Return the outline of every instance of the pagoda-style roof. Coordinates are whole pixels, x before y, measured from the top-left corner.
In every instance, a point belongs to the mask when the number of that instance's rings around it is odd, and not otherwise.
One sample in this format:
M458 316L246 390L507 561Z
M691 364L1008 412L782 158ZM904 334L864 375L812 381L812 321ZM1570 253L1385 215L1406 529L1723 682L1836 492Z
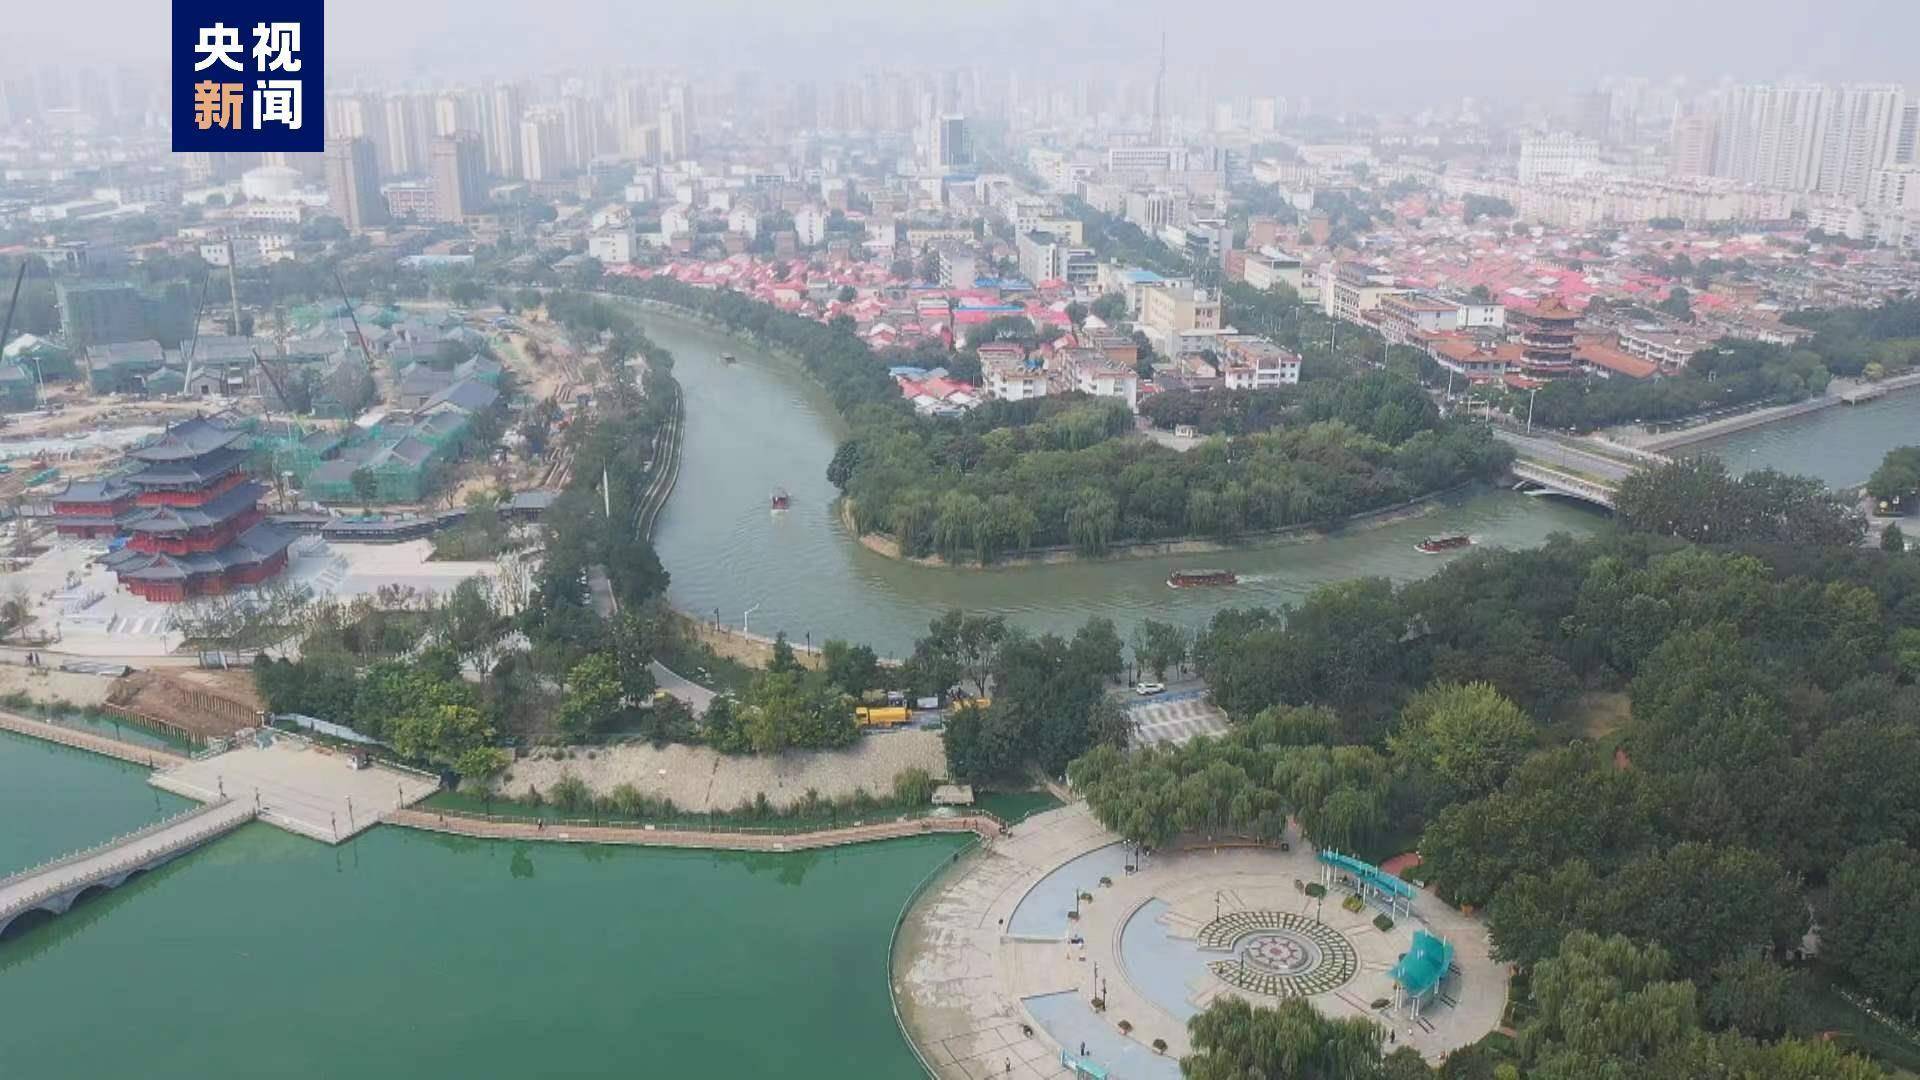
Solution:
M1524 314L1531 319L1544 322L1575 322L1581 317L1579 313L1568 307L1558 293L1549 295L1529 309L1525 310Z
M127 481L144 488L155 488L204 485L225 475L245 463L248 452L244 447L229 445L198 456L170 460L152 461L126 477Z
M200 506L183 507L165 506L151 508L146 513L128 518L127 527L130 532L163 534L184 532L214 527L254 507L267 490L264 486L253 482L245 482Z
M56 505L92 504L109 503L132 497L136 490L119 478L71 481L63 491L53 497L51 501Z
M178 556L139 552L125 547L102 560L122 579L144 581L177 581L196 576L220 573L236 568L260 564L286 550L294 539L289 531L263 523L255 526L218 552Z
M212 419L198 417L167 428L164 433L147 443L130 449L129 456L145 462L171 462L189 460L229 446L243 436L243 432Z

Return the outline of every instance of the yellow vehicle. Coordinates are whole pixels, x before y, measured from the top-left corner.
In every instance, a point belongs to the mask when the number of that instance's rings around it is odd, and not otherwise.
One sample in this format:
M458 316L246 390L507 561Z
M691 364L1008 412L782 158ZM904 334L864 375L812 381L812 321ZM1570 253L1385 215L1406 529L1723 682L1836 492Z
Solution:
M892 727L907 723L910 718L910 711L904 707L870 707L862 706L855 709L856 722L861 727Z
M978 697L974 698L955 698L950 706L955 709L969 708L979 711L986 711L991 706L991 699L987 697Z

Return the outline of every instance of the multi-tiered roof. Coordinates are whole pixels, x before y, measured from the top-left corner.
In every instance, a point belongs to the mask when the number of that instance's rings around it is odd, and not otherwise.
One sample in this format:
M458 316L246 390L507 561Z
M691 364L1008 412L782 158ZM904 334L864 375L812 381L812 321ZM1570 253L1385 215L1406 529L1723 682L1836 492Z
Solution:
M244 433L215 419L197 418L168 428L162 435L127 452L138 465L129 473L80 493L90 506L108 502L117 507L114 524L129 537L125 545L104 560L130 590L154 600L179 600L266 580L284 567L292 535L266 522L258 501L267 491L245 472L249 445Z

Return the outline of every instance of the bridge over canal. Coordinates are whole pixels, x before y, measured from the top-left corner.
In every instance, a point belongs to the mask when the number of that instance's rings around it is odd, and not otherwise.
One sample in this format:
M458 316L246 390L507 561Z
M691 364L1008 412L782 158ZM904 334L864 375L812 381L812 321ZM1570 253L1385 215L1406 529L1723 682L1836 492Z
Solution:
M197 807L105 843L0 879L0 935L20 917L37 909L61 915L89 890L115 888L137 874L157 867L252 820L257 813L251 803L223 799L210 805Z

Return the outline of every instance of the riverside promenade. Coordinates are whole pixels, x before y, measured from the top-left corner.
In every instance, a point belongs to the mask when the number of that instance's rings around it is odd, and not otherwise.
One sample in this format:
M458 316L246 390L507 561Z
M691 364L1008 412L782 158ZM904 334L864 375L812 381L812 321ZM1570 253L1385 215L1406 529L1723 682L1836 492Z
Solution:
M971 833L988 840L1003 835L1003 823L995 816L981 812L887 820L812 831L783 833L724 830L664 829L646 826L491 819L470 814L408 809L391 812L382 819L388 824L473 838L764 852L793 852L933 834Z
M165 769L187 764L189 760L186 756L170 751L126 742L109 737L8 712L0 712L0 729L58 744L89 751L153 769Z

